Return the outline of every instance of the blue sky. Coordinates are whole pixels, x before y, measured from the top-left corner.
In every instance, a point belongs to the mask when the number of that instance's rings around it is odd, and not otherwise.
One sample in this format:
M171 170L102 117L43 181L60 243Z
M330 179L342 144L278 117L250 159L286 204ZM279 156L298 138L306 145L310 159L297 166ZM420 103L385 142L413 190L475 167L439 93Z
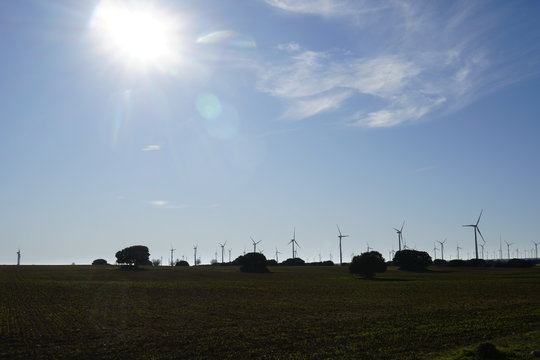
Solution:
M176 258L186 257L192 264L193 245L197 243L202 263L209 263L225 240L234 257L252 248L250 237L263 241L257 247L273 258L277 247L281 260L291 256L288 243L296 226L300 257L311 261L339 257L336 223L349 237L343 240L344 259L372 247L385 256L398 245L394 229L405 221L404 236L407 245L433 254L434 242L446 239L445 258L455 257L458 242L461 257L474 256L473 231L460 225L473 223L484 208L480 228L486 240L485 254L493 257L501 239L513 244L510 251L530 251L539 240L536 223L540 216L539 110L540 78L540 3L533 1L351 1L342 0L164 1L27 1L0 2L0 151L2 163L0 181L0 264L13 264L20 247L24 264L84 264L101 257L113 262L115 251L133 244L148 245L152 258L169 258L172 244Z

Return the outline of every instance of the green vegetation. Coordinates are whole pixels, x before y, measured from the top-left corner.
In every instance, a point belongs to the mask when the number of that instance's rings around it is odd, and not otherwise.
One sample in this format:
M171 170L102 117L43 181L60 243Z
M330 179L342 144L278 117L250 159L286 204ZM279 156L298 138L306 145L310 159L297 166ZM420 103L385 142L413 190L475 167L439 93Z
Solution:
M540 268L513 269L501 268L434 268L427 272L409 273L390 268L373 281L363 281L349 274L347 267L271 267L271 274L248 274L240 272L238 267L158 267L139 272L119 271L116 266L0 266L0 358L13 359L213 359L473 359L480 343L493 343L509 359L529 359L531 350L540 348Z

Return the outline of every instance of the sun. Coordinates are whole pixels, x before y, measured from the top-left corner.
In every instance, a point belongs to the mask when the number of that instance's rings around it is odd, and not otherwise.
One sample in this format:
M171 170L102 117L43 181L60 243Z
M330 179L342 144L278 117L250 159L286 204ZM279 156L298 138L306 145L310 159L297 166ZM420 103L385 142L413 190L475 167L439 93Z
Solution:
M93 33L97 38L99 46L116 60L135 68L162 67L169 65L178 58L178 19L147 2L137 2L106 0L102 0L95 9L91 22L91 28Z

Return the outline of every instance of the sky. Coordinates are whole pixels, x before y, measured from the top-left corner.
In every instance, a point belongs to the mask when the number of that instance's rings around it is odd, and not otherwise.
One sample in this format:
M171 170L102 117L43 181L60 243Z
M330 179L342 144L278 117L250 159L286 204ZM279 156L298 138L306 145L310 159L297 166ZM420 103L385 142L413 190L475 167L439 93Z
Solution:
M339 260L338 229L350 236L343 239L343 261L370 248L381 252L386 259L399 247L396 231L404 222L403 235L407 247L434 253L434 247L445 240L444 259L456 258L459 245L461 259L474 257L474 229L461 226L475 223L483 209L479 227L485 240L484 257L498 257L500 242L506 259L508 241L512 257L533 256L534 242L540 242L537 230L540 217L540 105L540 1L494 1L232 0L138 1L25 0L0 2L0 264L15 264L19 248L22 264L88 264L99 257L114 263L116 251L131 245L148 245L151 258L167 260L173 247L175 259L193 260L194 245L203 264L221 256L220 242L225 244L225 260L253 250L251 237L260 242L256 250L281 261L293 255L289 242L295 230L299 257L308 261Z

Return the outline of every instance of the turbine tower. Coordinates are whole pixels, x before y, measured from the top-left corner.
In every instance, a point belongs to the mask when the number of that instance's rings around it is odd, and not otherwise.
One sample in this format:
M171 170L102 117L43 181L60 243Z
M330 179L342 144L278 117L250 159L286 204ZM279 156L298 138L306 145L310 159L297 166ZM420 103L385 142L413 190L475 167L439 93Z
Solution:
M224 261L224 249L227 242L226 240L225 243L221 244L220 242L219 244L221 248L222 262L221 262L223 265Z
M173 266L174 264L174 259L173 254L176 249L173 248L171 243L171 251L170 249L171 253L170 266Z
M398 251L401 251L402 236L402 232L404 225L405 221L404 221L401 228L399 229L395 228L393 229L397 232L398 238Z
M481 210L481 212L478 218L476 223L474 224L467 225L463 225L463 227L472 227L474 228L475 242L475 254L477 260L478 258L478 250L477 233L481 236L482 240L484 240L485 241L482 234L481 233L479 228L478 227L479 222L483 212L483 210Z
M434 249L433 247L434 255L434 259L437 259L437 253L438 247L437 249L435 242L434 244Z
M278 257L278 254L281 254L281 251L280 253L277 247L276 248L275 254L276 262L280 263L279 262Z
M295 238L295 229L294 227L293 234L293 240L292 238L289 242L289 244L292 244L292 253L293 259L296 258L295 243L298 248L299 246Z
M231 261L231 253L232 249L228 249L229 259L229 264Z
M193 248L194 250L194 266L198 265L197 264L197 251L198 243L196 246L195 244Z
M445 241L440 242L442 241L436 241L440 244L441 248L441 259L444 260L444 245L447 239L446 237L444 240Z
M348 235L344 235L342 234L338 225L336 225L338 230L339 236L338 234L339 241L340 259L340 267L342 264L342 238L350 236Z
M18 267L20 265L21 253L20 249L18 249L17 254L17 263Z
M256 248L257 244L259 244L262 240L257 241L259 242L255 242L255 240L251 237L250 238L252 241L254 249L253 251L254 253L256 252Z
M508 260L510 260L510 246L514 244L513 243L509 243L505 241L505 242L507 246L507 250Z
M458 261L460 259L459 250L462 249L459 245L459 243L455 243L457 244L456 250L457 248L457 257Z
M534 242L533 240L533 244L535 245L535 258L538 259L538 246L540 243L540 242Z

